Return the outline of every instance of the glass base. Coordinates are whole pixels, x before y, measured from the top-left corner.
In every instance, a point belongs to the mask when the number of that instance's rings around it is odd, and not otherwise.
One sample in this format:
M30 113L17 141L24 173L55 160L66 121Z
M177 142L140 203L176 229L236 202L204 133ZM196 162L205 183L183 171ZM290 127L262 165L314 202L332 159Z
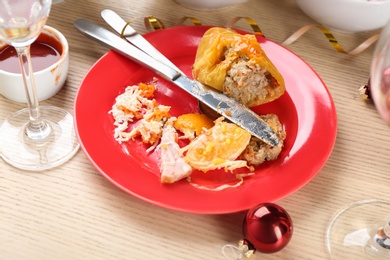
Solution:
M333 218L328 227L326 236L327 248L330 255L331 259L390 259L390 249L385 248L389 240L378 238L378 230L380 230L390 221L390 202L375 200L368 200L352 204L339 211Z
M79 149L79 145L74 127L73 116L68 112L60 108L49 106L41 106L40 109L41 116L44 120L51 128L52 132L47 137L42 140L38 139L33 139L26 137L26 127L29 120L29 110L26 108L16 112L8 117L0 126L0 141L1 157L8 163L19 169L34 171L39 171L49 169L57 166L69 160Z

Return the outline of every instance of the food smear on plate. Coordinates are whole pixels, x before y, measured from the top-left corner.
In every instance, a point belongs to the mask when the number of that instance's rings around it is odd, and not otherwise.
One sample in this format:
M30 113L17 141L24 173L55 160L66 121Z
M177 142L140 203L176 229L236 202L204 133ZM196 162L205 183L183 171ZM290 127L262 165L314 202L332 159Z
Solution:
M267 56L254 35L250 34L243 35L238 33L231 29L217 27L213 27L206 31L202 37L196 53L195 61L192 68L194 78L202 83L218 90L242 104L246 106L251 107L270 102L277 99L284 94L285 90L284 79L278 70Z
M286 133L277 115L271 114L259 116L272 128L279 138L279 145L271 146L254 137L247 131L232 123L224 121L224 117L220 117L213 121L204 114L195 113L172 116L170 112L170 107L159 103L153 98L157 82L157 78L149 83L141 83L137 85L127 87L124 92L117 97L110 111L115 120L114 138L120 143L141 139L142 143L148 145L147 153L156 153L162 183L172 183L185 179L196 188L216 191L239 186L243 183L244 177L253 175L255 170L254 166L276 159L282 150ZM284 79L277 69L267 56L254 35L242 35L230 29L215 27L210 29L204 34L198 47L192 70L194 78L202 83L218 90L246 106L251 107L271 102L282 96L285 91ZM235 177L234 184L226 178L226 182L210 188L191 181L200 178L198 172L208 175L218 176L220 170L232 173ZM186 144L179 144L179 139L189 140Z
M196 188L216 191L240 186L243 182L245 177L253 175L255 170L253 165L258 165L264 161L276 159L282 148L285 132L276 115L269 115L261 116L272 128L278 135L280 142L279 147L272 147L251 136L249 132L234 124L226 121L221 117L213 121L203 114L195 113L178 115L178 117L173 116L169 113L170 107L158 104L154 97L154 92L156 88L157 78L150 82L126 87L124 92L116 97L115 102L109 112L114 117L114 138L120 143L125 143L131 141L144 143L148 146L147 152L156 154L157 162L160 172L160 183L172 183L185 179ZM210 187L194 183L191 179L191 174L197 171L207 174L217 174L214 170L221 170L232 173L236 181L232 184L231 177L225 179L227 183L222 182ZM234 172L238 169L247 169L242 172ZM179 143L179 139L187 141ZM195 179L199 179L199 174L197 174Z

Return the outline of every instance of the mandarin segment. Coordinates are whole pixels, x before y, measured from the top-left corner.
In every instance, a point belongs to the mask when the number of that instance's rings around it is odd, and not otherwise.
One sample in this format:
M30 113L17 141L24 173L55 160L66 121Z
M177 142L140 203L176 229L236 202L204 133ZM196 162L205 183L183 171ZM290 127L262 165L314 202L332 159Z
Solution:
M186 147L183 148L183 152L187 151L185 158L188 163L194 168L205 172L211 170L223 168L225 167L230 170L247 166L245 161L234 160L239 156L249 143L251 136L249 132L232 123L223 122L220 117L216 122L214 126L199 136Z
M174 125L175 129L183 133L184 133L185 136L191 140L196 136L200 135L202 133L202 129L209 129L214 126L214 122L209 118L206 115L198 113L191 113L187 114L184 114L179 116L175 122Z

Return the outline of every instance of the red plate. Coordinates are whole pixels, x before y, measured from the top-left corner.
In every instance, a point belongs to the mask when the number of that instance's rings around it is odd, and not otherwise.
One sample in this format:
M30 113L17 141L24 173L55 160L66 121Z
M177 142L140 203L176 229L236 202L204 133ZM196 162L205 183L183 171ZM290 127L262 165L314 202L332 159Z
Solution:
M333 148L336 137L337 123L335 107L329 91L314 70L306 63L290 51L271 41L257 36L260 43L268 55L285 79L287 92L279 99L271 103L253 108L258 114L274 113L278 115L287 132L285 147L277 160L266 163L256 168L256 175L247 178L240 187L216 191L202 190L194 187L185 180L169 185L161 184L155 156L147 154L143 145L138 142L131 142L126 145L120 145L113 137L113 119L108 112L115 101L115 97L124 91L126 86L151 81L153 77L159 78L155 97L158 103L171 106L171 114L177 115L198 111L196 100L173 84L159 77L147 69L111 51L102 57L89 71L82 82L76 97L74 110L76 130L82 148L96 169L117 187L145 201L162 207L185 212L209 214L236 212L246 210L262 202L274 202L296 191L312 179L325 164ZM198 26L183 26L147 33L146 38L188 75L191 75L191 70L198 44L203 34L210 27ZM208 172L203 180L205 184L219 178Z

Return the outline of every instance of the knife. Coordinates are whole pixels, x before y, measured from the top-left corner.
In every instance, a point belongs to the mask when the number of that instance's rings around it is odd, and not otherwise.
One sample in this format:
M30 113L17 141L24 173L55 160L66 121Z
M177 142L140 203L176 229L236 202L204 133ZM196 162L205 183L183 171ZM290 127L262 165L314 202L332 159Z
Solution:
M278 137L268 124L263 121L256 113L232 99L223 94L204 85L197 81L191 79L180 72L165 64L155 59L144 52L110 31L86 19L77 19L74 24L76 28L86 35L109 47L114 51L126 57L139 64L148 68L164 78L172 82L223 116L247 131L264 142L272 146L276 146L279 142Z
M148 41L132 27L115 12L109 9L104 9L106 10L101 11L101 15L105 22L109 25L119 34L124 36L126 40L135 46L156 59L165 64L171 67L177 71L179 71L183 74L178 67L174 64L164 55L160 52Z

